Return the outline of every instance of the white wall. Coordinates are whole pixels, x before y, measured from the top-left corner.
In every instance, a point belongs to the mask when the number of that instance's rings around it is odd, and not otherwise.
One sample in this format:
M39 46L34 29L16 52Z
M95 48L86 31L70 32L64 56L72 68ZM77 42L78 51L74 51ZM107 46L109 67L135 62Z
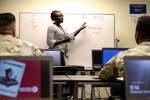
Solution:
M147 4L147 14L150 14L150 1L148 0L0 0L0 12L11 12L15 14L17 18L17 25L16 23L17 28L17 32L19 36L19 12L44 12L49 13L53 10L56 9L60 10L65 13L90 13L115 14L115 20L116 18L115 25L116 25L115 30L115 35L120 41L118 45L120 46L118 47L131 47L135 46L134 35L135 25L130 19L129 8L129 4L131 4L136 3L134 4L142 3Z

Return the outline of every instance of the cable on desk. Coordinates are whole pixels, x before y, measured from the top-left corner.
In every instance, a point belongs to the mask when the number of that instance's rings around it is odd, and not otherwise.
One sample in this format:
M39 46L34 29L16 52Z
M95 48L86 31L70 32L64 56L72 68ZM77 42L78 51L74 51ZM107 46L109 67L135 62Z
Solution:
M67 77L72 80L68 75L64 75Z

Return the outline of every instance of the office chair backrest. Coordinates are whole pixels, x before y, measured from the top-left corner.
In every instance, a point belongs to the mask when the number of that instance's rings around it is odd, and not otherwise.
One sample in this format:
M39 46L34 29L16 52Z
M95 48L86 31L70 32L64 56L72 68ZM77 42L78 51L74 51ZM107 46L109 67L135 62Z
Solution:
M56 75L76 75L77 71L77 68L73 67L63 66L56 66L58 67L54 67L53 70L53 74Z

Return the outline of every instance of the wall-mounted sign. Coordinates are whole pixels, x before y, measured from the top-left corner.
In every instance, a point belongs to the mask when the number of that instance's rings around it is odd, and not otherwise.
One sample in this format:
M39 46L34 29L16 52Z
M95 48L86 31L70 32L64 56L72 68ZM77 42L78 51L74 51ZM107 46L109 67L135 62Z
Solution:
M130 4L130 14L146 14L146 4Z

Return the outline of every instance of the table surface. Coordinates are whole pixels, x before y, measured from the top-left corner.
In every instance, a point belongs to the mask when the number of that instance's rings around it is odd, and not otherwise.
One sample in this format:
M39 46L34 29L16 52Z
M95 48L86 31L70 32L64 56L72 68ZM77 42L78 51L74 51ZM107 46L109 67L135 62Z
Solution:
M71 79L65 75L53 75L53 81L61 82L62 81L71 81Z
M108 81L103 81L96 76L86 75L53 75L53 79L54 83L56 80L57 82L60 81L68 81L81 82L110 82ZM116 82L124 80L122 78L118 78L117 81L113 81ZM112 80L111 82L113 82Z

